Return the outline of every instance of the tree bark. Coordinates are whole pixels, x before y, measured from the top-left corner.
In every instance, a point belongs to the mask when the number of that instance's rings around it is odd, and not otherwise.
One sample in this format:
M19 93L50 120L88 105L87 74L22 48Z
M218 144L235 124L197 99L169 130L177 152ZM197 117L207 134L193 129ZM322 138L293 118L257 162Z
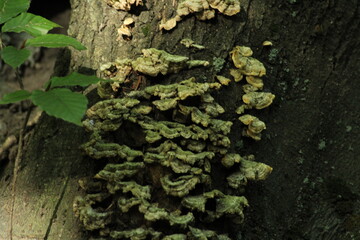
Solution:
M157 29L161 18L170 18L176 10L172 0L156 1L146 1L145 6L130 12L117 11L101 1L73 1L69 35L74 36L88 48L85 52L71 51L71 58L64 56L63 61L70 60L70 69L82 72L97 72L101 64L120 58L135 58L141 55L141 49L153 47L172 53L213 62L216 57L227 61L224 69L232 67L228 55L235 45L251 46L255 57L266 65L265 89L277 95L275 101L266 111L255 112L257 116L268 125L263 138L260 142L241 140L241 124L236 120L232 128L231 140L244 146L235 148L241 155L255 154L257 160L273 167L274 171L266 181L249 184L245 194L251 206L245 212L245 222L240 226L236 226L238 239L355 239L360 230L359 220L360 212L359 198L360 190L359 138L360 126L360 82L355 78L360 75L359 20L359 2L355 0L295 1L270 0L266 1L250 0L241 2L241 13L231 17L218 14L214 20L200 21L191 16L183 19L173 31L162 32ZM83 156L79 147L88 137L83 129L43 115L29 139L18 176L15 206L14 239L73 239L89 239L87 233L83 231L72 211L73 197L82 194L77 182L80 177L93 176L97 167L93 160ZM217 99L227 112L223 117L232 121L236 118L234 111L242 102L240 85L234 84L223 88ZM210 81L217 74L213 67L193 69L170 75L161 81L168 83L178 82L193 76L202 81ZM4 203L0 209L1 219L8 219L11 199L11 165L1 172L1 189L0 202ZM133 38L129 41L118 39L117 29L126 17L134 18ZM178 43L182 38L189 38L207 47L202 51L189 50ZM0 224L0 239L8 239L8 220ZM264 40L272 41L273 47L261 46Z

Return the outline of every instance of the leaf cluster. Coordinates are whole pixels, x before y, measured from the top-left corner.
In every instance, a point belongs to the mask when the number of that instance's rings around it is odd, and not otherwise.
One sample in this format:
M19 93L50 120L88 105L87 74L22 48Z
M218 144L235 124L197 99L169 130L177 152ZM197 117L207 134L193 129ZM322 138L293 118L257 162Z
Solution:
M36 105L46 112L48 115L53 116L78 125L81 125L81 120L87 108L88 100L83 94L72 91L66 88L60 88L58 87L73 86L87 86L91 84L94 84L100 81L107 81L96 77L85 75L74 72L66 77L52 77L47 84L47 91L39 90L35 90L31 92L24 90L19 90L5 95L1 101L0 99L0 104L8 104L29 99Z
M84 50L87 48L72 37L60 34L48 34L51 29L61 26L40 16L29 13L27 11L30 5L30 0L0 0L0 19L1 33L12 32L16 33L25 32L32 36L32 38L27 39L22 48L19 49L13 46L3 46L0 35L0 56L2 60L13 68L17 68L23 64L30 56L32 52L27 47L45 47L49 48L72 47L78 50ZM96 83L100 81L106 81L93 76L89 76L77 73L73 73L65 77L54 77L49 80L45 90L35 90L30 92L23 89L7 94L0 100L0 104L7 104L29 99L43 110L49 115L80 125L81 125L81 120L86 110L88 101L84 94L73 92L66 88L59 88L67 86L85 86Z

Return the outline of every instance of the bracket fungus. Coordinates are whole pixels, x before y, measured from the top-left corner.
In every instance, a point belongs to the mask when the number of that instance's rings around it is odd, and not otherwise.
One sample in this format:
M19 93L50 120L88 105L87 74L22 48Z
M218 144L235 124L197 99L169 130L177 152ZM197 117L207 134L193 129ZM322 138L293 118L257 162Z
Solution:
M264 83L260 77L266 74L266 70L263 64L258 60L252 57L253 53L250 47L242 46L237 46L229 53L234 64L237 69L230 69L230 76L231 74L237 83L245 76L246 81L248 84L243 85L243 90L245 94L242 95L243 104L237 108L235 112L238 114L243 114L245 110L254 108L257 109L262 109L271 105L275 97L274 94L267 92L258 92L263 89ZM239 117L239 119L243 124L247 125L247 129L244 128L243 135L253 138L255 140L261 140L261 133L266 127L265 123L261 121L256 117L248 114Z
M128 59L118 59L113 62L102 64L99 69L102 75L106 78L113 80L113 83L100 83L98 89L98 94L103 98L113 97L114 93L118 92L119 88L126 83L130 81L130 75L134 72L155 77L160 74L165 75L179 72L180 70L196 67L208 66L210 62L203 60L190 60L187 56L173 55L163 50L152 48L142 50L142 56L134 60Z
M150 239L159 239L161 235L161 233L153 230L152 228L148 228L141 227L133 229L120 231L111 231L110 233L110 237L113 239L129 239L140 240L144 240L148 238L148 236L149 236L153 237Z
M263 42L262 45L263 46L271 46L274 44L270 41L267 40Z
M251 107L253 107L257 109L262 109L268 107L273 101L275 97L275 95L271 93L265 92L251 92L244 94L242 97L244 103Z
M242 123L248 126L246 130L245 128L242 135L247 136L252 138L255 140L261 140L261 133L266 127L265 123L258 119L258 118L248 114L244 115L242 115L239 119Z
M240 161L239 162L239 170L234 172L227 177L227 181L230 187L236 189L241 190L246 186L248 181L253 181L264 180L269 176L273 169L269 166L263 163L258 162L254 161L255 159L253 155L249 155L249 156L242 157Z
M261 90L262 89L264 84L261 78L252 76L246 76L246 81L251 85L256 88Z
M117 10L130 11L133 5L134 6L141 6L143 5L143 1L141 0L104 0L107 4L111 6Z
M235 66L239 69L240 73L244 75L255 76L261 77L266 74L266 70L263 64L258 60L252 57L251 57L253 53L251 49L249 47L241 46L236 46L230 53L232 59Z
M79 218L79 219L83 224L86 230L94 230L101 229L105 228L107 224L110 224L113 213L112 211L107 211L103 208L100 207L95 209L94 205L105 200L110 195L106 193L96 193L94 194L88 194L84 198L80 197L76 198L73 204L73 211L75 212L75 216Z
M145 74L151 76L156 76L160 73L164 75L172 73L176 73L185 68L190 68L200 66L205 66L209 65L209 62L200 60L189 60L189 58L184 56L170 54L165 51L153 48L148 49L142 49L143 57L138 58L134 61L132 63L134 70Z
M231 79L225 77L220 75L216 75L217 80L223 85L227 85L225 86L229 85L229 84L231 81Z
M126 18L121 26L118 30L118 32L119 36L117 40L120 40L121 38L122 37L127 40L130 40L132 36L132 31L131 33L132 27L132 26L134 23L134 19L132 18Z
M211 19L215 17L215 10L216 10L223 14L228 16L232 16L240 12L240 0L181 0L177 6L176 15L172 18L168 20L162 19L158 29L170 30L174 28L178 22L182 20L186 16L190 14L195 13L197 18L200 20L207 20Z
M109 98L98 102L88 109L83 123L87 131L91 133L90 139L82 147L87 155L92 158L107 162L104 168L95 175L92 180L87 180L87 185L92 186L91 190L83 186L88 195L77 198L74 204L74 211L87 230L93 231L105 239L226 239L231 239L228 234L215 226L227 221L239 223L244 219L244 210L248 205L247 199L239 194L248 181L264 180L273 169L264 163L255 162L253 155L242 157L238 154L230 152L231 146L230 134L233 122L218 118L226 111L211 94L231 81L223 76L217 76L219 82L207 83L196 82L194 77L172 84L154 84L119 96L123 97L105 96ZM159 74L171 74L193 65L187 57L174 55L155 49L144 49L143 56L134 60L124 59L105 65L101 69L104 74L113 80L118 79L118 86L113 85L112 91L119 91L119 86L125 82L128 74L132 71L155 77ZM253 108L260 109L269 105L273 99L272 95L256 91L243 94L244 109ZM244 115L239 118L247 126L250 136L259 137L260 132L265 128L265 124L252 115ZM233 8L224 8L221 2L237 2L235 1L204 1L212 7L225 12ZM253 53L249 49L239 48L242 57L248 58ZM258 77L241 70L238 80L242 75ZM219 179L217 171L227 173ZM254 85L259 84L259 79L251 79ZM204 61L195 64L206 65ZM182 1L183 6L188 1Z
M188 38L185 38L181 40L180 43L181 44L188 48L195 48L199 50L205 49L205 47L201 45L197 44L194 44L196 43L192 40Z
M238 82L242 80L243 79L243 75L239 69L230 69L230 75L233 76L235 82Z

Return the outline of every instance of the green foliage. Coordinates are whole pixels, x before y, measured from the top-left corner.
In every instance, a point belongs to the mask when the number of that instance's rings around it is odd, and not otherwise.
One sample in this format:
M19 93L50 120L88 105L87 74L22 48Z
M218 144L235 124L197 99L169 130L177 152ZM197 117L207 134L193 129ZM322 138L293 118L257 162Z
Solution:
M20 90L7 94L0 100L0 104L7 104L29 99L49 115L53 116L81 126L81 120L87 108L87 99L83 94L74 92L65 88L56 88L54 87L73 86L77 85L84 86L98 82L102 80L94 76L88 76L77 73L73 73L65 77L53 77L48 81L47 91L35 90L31 93L25 90ZM78 50L84 50L87 48L75 39L68 36L57 34L48 34L48 31L56 27L62 27L42 17L26 12L29 7L30 0L0 0L0 24L3 24L0 32L16 32L14 33L26 32L34 37L27 40L24 46L44 47L53 48L70 46ZM26 61L31 53L29 49L18 49L12 46L8 46L4 47L0 45L0 56L4 62L14 68L18 67Z
M38 106L48 114L48 115L53 116L78 125L81 125L81 120L86 111L88 102L86 97L80 93L77 93L65 88L55 88L53 87L66 86L73 86L77 85L81 86L85 86L96 83L100 81L108 81L106 80L100 79L94 76L89 76L77 73L73 73L65 77L54 77L50 79L50 91L35 90L31 93L27 91L23 90L16 91L6 95L0 100L0 104L8 104L24 100L30 98L34 104Z
M5 95L1 101L0 99L0 104L6 104L13 103L24 100L28 99L31 95L31 93L25 90L19 90Z
M31 99L35 105L39 106L43 110L49 115L52 116L63 119L63 120L74 123L81 126L81 120L87 108L88 101L86 97L79 93L72 92L71 90L63 88L58 88L47 91L34 90L31 95Z
M27 46L41 47L54 48L71 46L78 50L84 50L87 48L84 46L79 42L75 39L65 35L57 34L48 34L46 35L45 35L30 39L27 40L26 45Z
M61 27L61 26L40 16L39 16L29 13L24 12L18 16L7 21L2 28L2 32L14 32L18 33L22 32L26 32L35 37L47 34L48 31L56 27Z
M3 48L1 52L1 57L5 63L10 65L11 67L16 68L20 66L22 64L27 60L31 53L30 50L26 49L18 49L12 46L8 46L4 48Z
M28 9L30 4L29 0L0 0L0 24L4 23L5 22L11 18L17 15L22 12L24 12Z

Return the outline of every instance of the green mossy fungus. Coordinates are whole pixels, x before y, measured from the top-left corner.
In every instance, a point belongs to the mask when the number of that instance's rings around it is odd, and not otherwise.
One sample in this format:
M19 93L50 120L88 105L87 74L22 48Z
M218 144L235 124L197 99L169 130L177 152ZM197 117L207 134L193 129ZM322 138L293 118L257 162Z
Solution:
M88 182L89 187L81 180L81 186L88 194L84 197L78 197L74 204L74 211L86 229L107 239L230 239L229 233L213 224L224 222L239 224L245 219L243 211L248 205L248 200L241 193L248 181L263 180L269 175L272 169L264 163L255 162L252 155L242 157L238 154L228 152L232 144L228 136L234 122L219 119L220 115L225 112L224 108L216 102L210 93L220 90L222 86L219 82L207 83L198 83L194 77L180 82L167 85L157 84L123 94L123 97L113 98L116 90L121 90L121 83L117 83L116 88L104 89L100 85L99 92L113 92L111 97L93 105L87 112L87 119L82 123L91 134L90 140L82 146L87 155L93 158L107 161L106 166ZM134 60L119 61L125 65L118 65L117 71L122 71L129 66L139 69L139 65L146 66L146 72L153 76L160 72L167 74L177 72L186 67L189 58L170 54L160 50L151 49L143 51L145 56ZM155 54L156 64L143 64L151 54ZM220 171L226 173L223 178L216 177ZM104 73L109 75L108 66L103 68ZM112 76L116 76L119 72L111 71ZM121 72L122 80L127 75Z

